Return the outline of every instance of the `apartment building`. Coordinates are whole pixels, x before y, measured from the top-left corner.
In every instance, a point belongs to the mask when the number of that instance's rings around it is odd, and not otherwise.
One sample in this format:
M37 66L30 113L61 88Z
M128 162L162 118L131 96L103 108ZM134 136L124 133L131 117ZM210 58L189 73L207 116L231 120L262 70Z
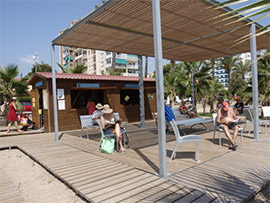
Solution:
M108 51L96 50L77 48L73 48L64 46L60 46L59 52L60 60L60 64L65 68L70 66L74 67L78 64L84 64L87 68L86 73L91 74L95 74L99 75L104 74L109 74L111 70L113 61L113 53ZM119 73L119 74L127 76L138 76L138 57L137 55L121 53L116 53L115 64L115 72ZM77 21L75 19L71 24L72 27Z

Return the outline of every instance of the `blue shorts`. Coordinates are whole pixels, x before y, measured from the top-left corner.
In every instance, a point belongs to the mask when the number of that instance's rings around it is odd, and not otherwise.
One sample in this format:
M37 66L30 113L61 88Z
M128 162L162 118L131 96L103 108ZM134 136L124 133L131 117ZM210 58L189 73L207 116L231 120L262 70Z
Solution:
M238 123L234 122L233 122L228 125L222 124L218 124L218 127L221 128L224 126L228 126L230 128L228 129L233 129L234 127L238 125Z
M110 132L114 130L114 128L112 127L108 127L108 128L104 130L104 134L107 135L115 135Z

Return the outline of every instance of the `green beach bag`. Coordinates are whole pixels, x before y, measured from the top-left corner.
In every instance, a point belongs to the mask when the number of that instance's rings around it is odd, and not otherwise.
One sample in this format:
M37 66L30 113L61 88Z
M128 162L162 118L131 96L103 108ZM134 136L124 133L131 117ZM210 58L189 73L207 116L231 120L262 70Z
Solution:
M109 154L114 152L115 144L115 139L106 137L102 139L101 150L101 152L106 153L108 153Z

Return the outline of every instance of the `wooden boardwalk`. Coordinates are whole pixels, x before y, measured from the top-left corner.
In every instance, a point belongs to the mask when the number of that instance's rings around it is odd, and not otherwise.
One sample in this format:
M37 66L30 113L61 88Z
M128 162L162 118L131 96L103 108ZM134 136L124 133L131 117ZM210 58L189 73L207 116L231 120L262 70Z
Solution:
M41 134L36 135L31 135L11 137L1 137L0 148L17 147L53 174L60 180L68 185L77 193L87 200L93 202L240 202L245 201L261 189L261 187L268 183L270 179L270 151L269 138L262 141L255 142L251 141L242 146L235 152L227 151L225 147L217 147L223 152L212 156L200 164L193 164L194 160L186 159L178 163L190 162L184 169L173 165L175 173L171 174L168 179L161 179L152 172L140 165L137 157L132 155L139 153L134 150L130 149L127 154L102 154L96 151L97 147L97 140L88 140L65 134L58 143L54 142L54 134ZM158 156L157 146L153 144L146 149L152 151ZM215 145L211 142L205 141L206 146ZM147 160L151 161L152 155ZM173 162L174 165L179 159ZM142 131L143 135L147 131ZM149 155L145 152L144 156ZM204 154L204 150L200 153ZM142 161L146 162L146 158Z
M0 202L5 203L16 203L23 202L24 200L24 199L17 188L15 186L5 172L0 168Z

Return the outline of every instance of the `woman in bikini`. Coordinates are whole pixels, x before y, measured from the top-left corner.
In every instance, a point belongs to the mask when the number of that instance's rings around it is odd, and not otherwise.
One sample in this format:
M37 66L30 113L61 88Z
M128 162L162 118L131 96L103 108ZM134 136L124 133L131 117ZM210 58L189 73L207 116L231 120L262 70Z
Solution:
M121 153L125 153L125 149L122 144L122 137L120 127L120 121L116 119L116 118L112 112L114 111L112 110L108 104L104 104L102 112L103 112L103 116L100 117L100 121L103 131L104 129L104 134L116 134L119 146L120 146L120 150L117 152Z

